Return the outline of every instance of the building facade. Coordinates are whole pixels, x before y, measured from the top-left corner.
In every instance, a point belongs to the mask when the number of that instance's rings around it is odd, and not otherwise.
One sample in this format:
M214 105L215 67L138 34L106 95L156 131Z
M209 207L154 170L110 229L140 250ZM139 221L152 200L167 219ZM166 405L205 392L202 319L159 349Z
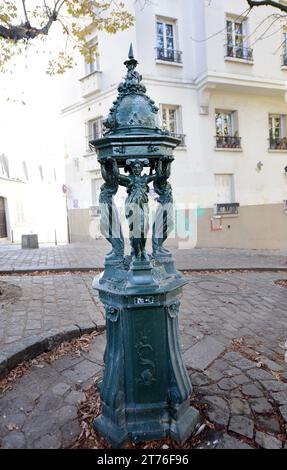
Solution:
M66 76L69 83L63 92L63 106L62 113L64 128L66 177L71 241L87 241L100 235L98 201L102 180L99 166L88 145L89 140L102 135L102 122L117 95L117 86L124 74L123 63L131 42L149 95L159 106L163 128L179 138L181 142L176 151L172 177L176 205L184 215L186 232L175 234L176 242L184 246L274 249L287 249L287 142L287 30L283 18L274 19L275 10L271 8L257 8L249 12L246 0L160 0L156 2L126 1L127 7L135 14L135 27L113 36L98 32L90 41L97 41L99 54L92 64L84 64L82 59L78 57L78 67ZM125 195L119 192L118 199L123 201Z
M21 243L21 235L33 233L38 235L38 239L40 243L63 243L67 242L67 231L66 208L65 196L62 189L57 173L56 169L45 162L41 163L40 162L12 160L3 154L0 157L0 242L7 242Z

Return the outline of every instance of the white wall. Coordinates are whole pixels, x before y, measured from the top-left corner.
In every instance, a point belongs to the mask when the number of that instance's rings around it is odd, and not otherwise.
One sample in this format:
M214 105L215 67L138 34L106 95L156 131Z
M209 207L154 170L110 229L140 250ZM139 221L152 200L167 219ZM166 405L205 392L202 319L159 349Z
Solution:
M225 30L208 41L203 40L225 28L225 13L240 14L248 8L245 0L213 0L209 3L197 0L158 0L150 3L142 9L137 2L136 15L136 27L115 36L99 35L101 57L100 61L102 73L102 90L85 100L72 93L68 107L63 112L65 142L68 158L66 162L68 184L71 192L71 199L79 200L79 208L85 209L91 205L91 170L98 168L95 156L87 156L85 144L85 121L101 116L106 116L116 96L116 86L126 72L122 62L126 59L129 43L133 42L135 55L139 62L138 71L143 74L148 93L158 104L179 105L182 110L183 132L186 136L186 148L176 150L172 180L176 201L181 202L195 202L201 207L212 207L216 201L214 173L234 173L236 199L241 205L274 204L287 199L287 179L283 174L283 169L287 164L287 152L274 153L268 152L268 113L287 113L283 92L275 89L279 82L283 90L286 83L287 72L281 69L280 53L273 54L281 38L281 31L267 40L257 42L254 46L254 65L227 62L224 58ZM155 63L155 15L178 19L179 46L183 53L183 65L179 67L174 65L160 65ZM243 147L242 152L231 152L215 151L215 112L216 108L237 110L239 119L239 131ZM198 95L195 79L213 72L222 77L221 84L212 91L209 104L209 115L199 114ZM241 85L230 85L230 77L252 77L259 81L270 80L276 84L264 89L245 87L243 81ZM248 19L250 31L254 31L269 10L264 7L252 11ZM262 172L255 171L258 161L263 161ZM74 165L74 158L79 159L79 170Z

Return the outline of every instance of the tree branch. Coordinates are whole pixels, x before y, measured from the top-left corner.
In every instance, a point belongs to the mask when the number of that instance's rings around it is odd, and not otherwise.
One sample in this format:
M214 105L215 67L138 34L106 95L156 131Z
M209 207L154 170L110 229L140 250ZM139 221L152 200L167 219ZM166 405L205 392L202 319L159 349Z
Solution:
M22 0L22 4L23 8L26 21L26 25L29 26L30 26L30 22L28 16L26 8L26 0Z
M249 3L250 8L261 6L271 6L280 10L287 13L287 5L283 5L283 4L273 0L257 0L259 1L253 0L247 0L248 5Z
M60 1L58 0L55 4L54 10L49 13L47 23L41 28L37 28L30 25L25 5L25 0L22 0L25 16L26 22L19 25L4 26L0 24L0 37L16 41L33 39L39 36L44 35L48 35L50 29L53 23L58 20L58 14L61 8L65 2L65 0Z

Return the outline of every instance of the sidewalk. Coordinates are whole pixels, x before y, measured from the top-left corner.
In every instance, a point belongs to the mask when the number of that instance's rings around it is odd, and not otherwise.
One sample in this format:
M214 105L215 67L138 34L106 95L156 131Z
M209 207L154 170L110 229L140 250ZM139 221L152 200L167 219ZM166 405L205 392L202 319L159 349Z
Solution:
M81 269L85 270L103 268L105 254L110 250L110 245L104 240L98 240L89 244L76 244L53 246L44 246L34 250L22 250L19 245L5 245L0 244L0 272L4 273L41 270L74 270ZM177 268L181 270L230 269L287 269L287 251L257 250L245 250L221 248L197 248L186 250L172 249Z
M284 359L287 335L286 312L286 300L287 290L274 281L287 278L286 273L264 272L238 272L217 274L192 274L182 296L179 324L184 362L188 368L194 387L194 400L201 405L202 419L214 426L210 437L202 439L202 448L287 448L287 365ZM95 377L102 374L102 360L105 343L104 335L100 335L95 340L90 352L79 357L65 357L49 365L34 366L23 378L15 382L13 389L0 397L0 447L9 448L50 448L69 447L81 431L77 418L77 410L86 388L91 386ZM101 309L91 291L92 273L33 276L2 276L0 280L13 283L21 289L17 300L0 309L0 322L3 326L3 336L0 345L1 354L6 349L30 341L38 335L43 337L51 335L49 328L66 327L97 320L95 316Z

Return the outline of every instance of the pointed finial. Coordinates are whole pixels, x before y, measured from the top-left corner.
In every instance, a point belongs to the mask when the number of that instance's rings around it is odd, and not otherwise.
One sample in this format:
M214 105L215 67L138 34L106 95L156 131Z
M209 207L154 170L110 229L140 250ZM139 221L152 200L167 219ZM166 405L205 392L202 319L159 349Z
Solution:
M131 42L130 47L128 57L130 60L134 59L133 46Z
M131 42L128 55L128 59L124 62L124 64L128 69L129 70L130 68L134 68L136 67L138 63L136 59L134 57L133 46Z

